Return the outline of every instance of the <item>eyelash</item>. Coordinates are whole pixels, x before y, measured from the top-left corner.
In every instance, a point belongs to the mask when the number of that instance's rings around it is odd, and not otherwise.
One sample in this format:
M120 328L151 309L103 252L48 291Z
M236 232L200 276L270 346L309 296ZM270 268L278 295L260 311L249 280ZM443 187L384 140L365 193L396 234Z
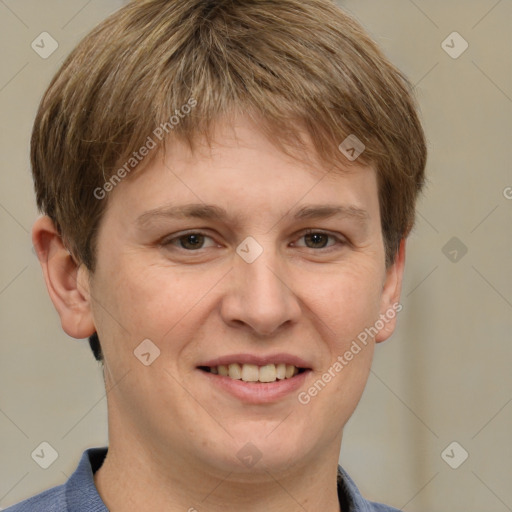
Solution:
M299 239L311 234L320 234L336 240L337 243L326 247L314 248L304 247L313 251L318 251L329 252L336 249L336 245L340 246L344 246L349 243L345 240L331 233L320 230L311 229L307 229L301 233ZM191 231L180 234L171 238L164 239L160 242L160 246L168 248L167 247L174 245L173 242L180 242L178 241L192 235L201 235L211 239L213 238L203 231L197 230L199 231ZM193 249L186 249L182 247L174 247L180 250L191 253L198 253L205 248Z

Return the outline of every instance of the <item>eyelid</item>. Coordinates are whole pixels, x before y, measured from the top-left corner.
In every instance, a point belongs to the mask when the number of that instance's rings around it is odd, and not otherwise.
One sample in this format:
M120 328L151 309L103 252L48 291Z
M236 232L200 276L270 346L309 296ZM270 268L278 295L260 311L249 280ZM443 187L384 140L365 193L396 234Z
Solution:
M347 239L341 235L320 229L311 228L307 228L300 231L294 236L300 239L309 234L322 234L335 239L337 243L323 248L312 248L301 246L314 252L327 252L338 246L346 245L349 243ZM201 229L191 229L162 238L158 243L161 247L173 246L173 242L178 241L179 239L191 234L198 234L214 240L214 238L205 231ZM184 249L180 247L175 247L183 252L198 253L204 248L193 250Z
M337 246L342 245L346 245L349 243L347 239L340 234L336 234L332 232L321 229L307 228L299 233L299 239L309 234L321 234L329 237L335 239L337 243L327 247L323 248L319 248L317 249L305 247L307 249L317 252L321 251L326 252L333 249Z
M165 247L173 244L172 242L178 241L180 239L192 234L196 234L201 235L207 238L214 240L212 236L206 233L208 232L199 229L192 229L181 232L178 232L174 234L167 236L163 237L158 243L159 246ZM178 247L180 249L186 252L198 252L202 249L198 249L194 251L190 250L183 249Z

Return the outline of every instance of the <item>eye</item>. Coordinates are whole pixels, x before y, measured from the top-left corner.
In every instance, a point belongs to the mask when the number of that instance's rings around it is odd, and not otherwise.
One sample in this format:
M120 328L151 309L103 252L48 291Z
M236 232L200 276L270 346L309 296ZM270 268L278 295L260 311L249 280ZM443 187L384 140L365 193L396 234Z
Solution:
M211 247L215 247L216 245L212 238L204 233L199 231L184 233L163 240L159 245L170 249L174 248L184 250L188 252L192 252ZM300 239L304 239L306 243L305 247L311 249L328 249L336 245L345 246L347 242L341 238L330 233L309 229L301 235ZM211 240L210 246L205 246L205 240ZM334 243L328 244L330 238ZM291 244L295 246L297 244Z
M205 248L204 243L205 239L213 240L204 233L195 231L197 232L191 232L179 235L172 238L164 239L161 243L162 247L175 246L179 249L183 249L189 251L193 251ZM215 244L210 245L214 246Z
M321 231L316 231L311 229L303 233L301 237L306 241L306 247L312 249L322 249L326 248L331 247L337 243L340 245L345 245L346 242L340 238L329 233ZM327 245L329 238L335 240L334 244Z

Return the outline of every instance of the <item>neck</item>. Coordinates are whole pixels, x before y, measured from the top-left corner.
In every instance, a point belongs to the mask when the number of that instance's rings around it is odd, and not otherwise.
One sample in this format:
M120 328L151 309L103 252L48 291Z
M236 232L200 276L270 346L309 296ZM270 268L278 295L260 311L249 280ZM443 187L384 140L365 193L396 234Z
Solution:
M109 510L127 512L131 510L173 512L223 512L227 510L243 510L247 512L289 512L299 510L340 512L337 491L337 454L340 450L334 450L286 470L262 469L258 464L258 471L249 473L227 472L192 459L177 449L167 454L164 449L156 450L152 447L140 444L135 436L132 440L128 437L115 437L115 442L111 440L107 456L102 466L94 475L95 484L101 497Z

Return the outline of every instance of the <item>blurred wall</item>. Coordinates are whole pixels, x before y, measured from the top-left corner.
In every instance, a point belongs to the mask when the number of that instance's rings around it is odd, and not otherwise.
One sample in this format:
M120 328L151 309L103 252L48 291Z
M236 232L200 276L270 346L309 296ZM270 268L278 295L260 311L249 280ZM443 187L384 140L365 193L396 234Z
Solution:
M339 4L358 19L414 84L429 144L428 186L419 206L417 225L407 244L407 265L398 327L392 339L377 347L373 370L360 405L345 430L340 460L366 496L410 512L438 511L501 512L512 511L512 445L507 436L512 430L511 328L512 324L512 178L511 155L512 117L511 2L490 0L340 0ZM37 258L32 251L30 229L37 215L28 160L29 135L39 99L65 56L90 29L124 2L117 0L16 0L0 1L0 40L3 46L0 85L1 132L0 221L3 249L0 256L0 508L7 506L65 480L74 469L84 448L107 444L106 404L101 372L85 341L74 340L63 333L58 316L48 297ZM58 458L46 471L35 464L30 454L45 440L58 451ZM48 32L59 46L44 60L30 45L43 32ZM43 51L52 51L52 41L47 39Z

